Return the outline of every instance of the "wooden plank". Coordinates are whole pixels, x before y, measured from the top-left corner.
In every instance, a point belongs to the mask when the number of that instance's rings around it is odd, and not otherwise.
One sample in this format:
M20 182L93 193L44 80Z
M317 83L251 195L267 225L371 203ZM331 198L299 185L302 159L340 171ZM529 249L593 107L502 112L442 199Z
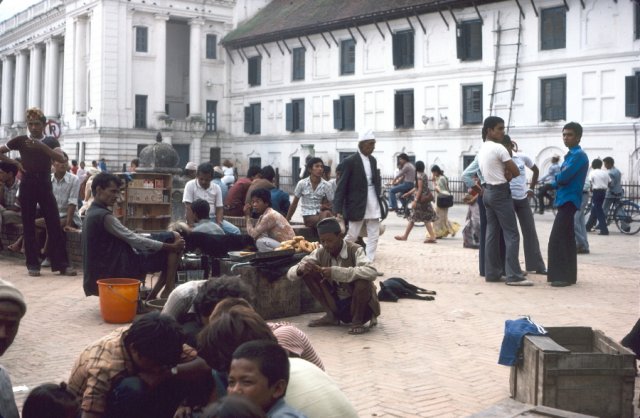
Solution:
M564 353L568 354L571 351L564 347L559 344L554 340L550 337L545 335L528 335L524 338L530 341L536 348L545 352Z

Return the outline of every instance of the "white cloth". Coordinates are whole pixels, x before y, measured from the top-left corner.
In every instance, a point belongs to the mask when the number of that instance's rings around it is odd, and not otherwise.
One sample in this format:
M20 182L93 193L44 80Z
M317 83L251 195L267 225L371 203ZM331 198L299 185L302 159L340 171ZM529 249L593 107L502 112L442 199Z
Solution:
M380 222L378 217L374 219L365 219L358 221L349 221L349 228L345 237L345 240L352 242L356 241L363 226L365 224L367 233L366 242L366 254L369 261L374 262L380 233Z
M235 178L234 171L232 167L224 167L223 170L224 175L221 180L226 184L229 186L235 182Z
M201 287L208 281L206 280L193 280L178 286L170 293L161 313L169 315L175 319L180 319L184 314L195 312L193 308L193 301Z
M380 211L380 207L375 188L373 181L373 175L372 171L371 164L369 157L364 155L359 151L360 156L364 167L365 174L367 181L367 204L365 212L364 219L378 219L381 215Z
M505 175L505 163L512 159L508 151L503 145L487 139L481 146L478 156L478 161L480 169L487 184L496 185L507 183Z
M284 400L288 404L310 418L357 418L358 414L350 402L331 377L314 364L300 358L289 358L290 366L290 373L289 382Z
M206 200L210 206L210 217L214 218L216 213L216 208L223 207L222 192L219 186L212 182L210 184L209 188L205 189L201 187L196 179L192 179L186 183L183 196L183 203L191 203L198 199Z
M610 180L608 172L602 169L593 169L589 175L589 180L591 184L592 190L607 190Z
M525 167L528 167L530 170L535 165L531 159L527 155L518 153L514 153L512 157L513 160L520 172L520 175L512 179L509 184L511 189L512 199L519 200L525 199L527 196L527 189L528 191L527 182L526 171Z

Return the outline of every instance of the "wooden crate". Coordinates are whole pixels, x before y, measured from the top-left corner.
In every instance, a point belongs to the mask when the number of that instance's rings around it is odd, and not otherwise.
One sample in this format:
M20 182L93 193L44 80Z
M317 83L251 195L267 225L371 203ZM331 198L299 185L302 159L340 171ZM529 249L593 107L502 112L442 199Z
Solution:
M550 334L543 336L525 336L523 343L523 361L516 366L512 367L510 381L511 396L517 401L535 405L541 405L606 418L631 418L633 414L633 400L636 371L634 354L599 331L586 327L559 327L546 329Z

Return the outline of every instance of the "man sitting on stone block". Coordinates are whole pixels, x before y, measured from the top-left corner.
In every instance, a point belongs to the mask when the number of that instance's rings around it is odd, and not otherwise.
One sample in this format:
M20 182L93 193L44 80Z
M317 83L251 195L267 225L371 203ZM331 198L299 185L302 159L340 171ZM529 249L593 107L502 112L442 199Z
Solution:
M250 236L256 240L256 245L259 251L263 252L275 250L284 241L293 239L295 234L293 229L285 217L271 207L271 194L269 190L265 189L257 189L251 192L250 203L245 205L245 216L247 232ZM257 220L251 219L252 209L254 213L260 217Z
M300 263L291 267L287 275L290 280L297 280L302 278L310 290L315 299L319 301L325 310L326 315L309 323L309 327L324 326L337 326L342 322L350 324L349 334L363 334L378 323L376 318L380 315L380 307L374 282L377 277L377 271L367 257L362 247L354 243L348 242L343 239L340 225L335 218L325 218L316 225L321 247L302 259ZM368 321L370 326L364 327Z
M144 278L147 273L161 272L160 277L149 296L149 300L155 298L160 290L164 287L161 297L167 298L174 287L179 255L185 247L185 242L177 232L165 232L151 235L151 238L135 233L124 226L113 214L111 208L119 198L122 181L116 175L101 173L94 178L91 188L94 200L86 215L82 232L84 283L85 295L98 295L97 279L127 277Z

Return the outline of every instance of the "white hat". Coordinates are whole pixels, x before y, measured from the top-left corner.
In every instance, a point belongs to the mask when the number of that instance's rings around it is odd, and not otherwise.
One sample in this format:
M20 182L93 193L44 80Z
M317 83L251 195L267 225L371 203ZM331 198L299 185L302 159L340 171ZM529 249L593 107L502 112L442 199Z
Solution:
M375 135L373 130L371 129L367 129L367 130L360 133L359 137L359 141L374 140L375 140Z
M188 162L185 167L185 170L197 170L197 164L193 162Z

